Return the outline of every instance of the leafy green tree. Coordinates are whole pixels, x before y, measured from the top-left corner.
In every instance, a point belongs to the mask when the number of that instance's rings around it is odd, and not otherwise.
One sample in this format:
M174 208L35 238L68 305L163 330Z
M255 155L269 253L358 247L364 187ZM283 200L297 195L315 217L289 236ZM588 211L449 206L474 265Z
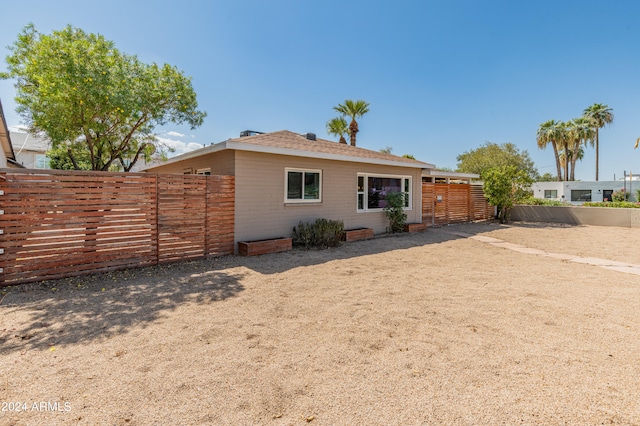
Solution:
M386 147L379 150L382 153L390 154L393 155L393 147L389 146L386 146ZM411 154L405 154L401 156L404 158L415 160L415 157Z
M489 203L497 208L497 217L500 223L507 223L510 217L510 210L518 203L526 199L530 196L530 188L533 180L527 172L513 165L507 165L486 169L481 176L483 180L483 192Z
M599 181L599 129L613 122L614 116L611 108L604 104L596 103L584 110L583 115L587 118L591 120L592 126L591 126L595 133L596 166L595 176L595 180Z
M344 104L340 104L332 109L343 115L352 118L349 127L350 143L352 146L356 146L356 136L359 131L359 127L356 119L360 118L365 114L369 112L369 103L363 100L359 100L355 101L351 100L345 100Z
M537 144L540 149L545 149L550 144L553 148L557 172L557 181L562 181L562 169L559 151L564 135L564 123L553 120L548 120L540 125L537 132Z
M191 80L176 68L169 65L144 64L135 56L124 54L115 48L114 43L99 35L87 33L80 29L69 26L50 35L40 34L31 23L24 28L13 45L9 47L11 54L7 56L8 71L0 75L1 78L15 78L17 110L32 132L44 132L51 141L53 150L67 151L70 162L80 168L88 152L92 170L108 170L118 161L125 170L129 170L140 156L150 156L156 149L157 142L152 134L154 127L170 122L178 124L187 123L194 129L202 124L206 113L199 111Z
M327 132L334 136L339 137L339 143L346 144L345 135L349 135L349 128L345 118L343 117L337 117L330 120L326 123Z
M540 182L550 182L557 181L557 177L552 175L552 174L547 172L542 175L538 177L537 181Z
M474 150L469 151L457 156L457 172L468 173L473 173L481 175L487 170L491 168L507 166L512 165L523 171L534 180L538 177L538 172L533 161L526 150L520 151L513 143L495 144L487 141L484 145Z
M59 144L47 152L47 155L50 159L50 165L52 169L69 170L92 170L92 165L89 151L83 142L75 142L67 144Z

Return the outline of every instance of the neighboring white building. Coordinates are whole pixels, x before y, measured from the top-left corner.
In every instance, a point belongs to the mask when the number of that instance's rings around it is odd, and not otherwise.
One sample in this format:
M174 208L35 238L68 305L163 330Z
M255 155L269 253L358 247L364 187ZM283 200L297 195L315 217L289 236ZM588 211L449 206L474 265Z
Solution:
M610 181L572 181L550 182L537 182L532 185L533 194L535 198L548 199L568 202L572 204L581 204L585 202L593 202L612 201L612 192L624 189L631 194L630 201L636 201L636 190L640 188L640 181L626 179L626 180Z
M16 161L15 153L14 152L12 142L6 122L1 102L0 103L0 168L15 167L20 167Z
M46 153L50 148L50 141L44 138L29 133L16 131L11 130L10 136L15 154L17 163L27 168L34 169L50 169L49 160Z

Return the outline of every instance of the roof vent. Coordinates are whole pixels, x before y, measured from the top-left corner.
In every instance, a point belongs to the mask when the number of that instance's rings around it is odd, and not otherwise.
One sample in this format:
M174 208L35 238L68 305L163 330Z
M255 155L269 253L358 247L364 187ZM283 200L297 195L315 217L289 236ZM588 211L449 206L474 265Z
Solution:
M264 134L264 132L260 132L251 130L245 130L240 132L240 137L244 137L253 136L260 134Z
M316 134L314 133L306 133L305 138L312 141L316 141Z

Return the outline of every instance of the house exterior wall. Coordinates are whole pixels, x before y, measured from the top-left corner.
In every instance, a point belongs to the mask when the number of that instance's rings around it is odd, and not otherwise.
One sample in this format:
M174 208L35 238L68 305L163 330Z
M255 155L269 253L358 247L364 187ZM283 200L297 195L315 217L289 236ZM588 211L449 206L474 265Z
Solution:
M0 168L7 168L7 158L4 149L0 149Z
M235 175L235 171L234 167L235 161L235 151L229 150L225 150L195 157L172 163L153 167L150 172L166 173L183 174L188 171L195 174L198 169L202 169L211 168L211 175Z
M37 155L44 155L44 153L28 150L23 150L16 154L16 161L20 164L26 168L35 169L37 164L36 160Z
M412 176L412 208L406 211L408 224L422 221L421 201L421 169L327 160L243 151L236 151L235 173L236 179L236 241L243 241L289 236L293 227L301 221L312 221L318 218L323 218L343 221L346 229L361 227L373 228L375 233L385 232L388 225L388 220L383 211L369 212L357 212L357 173ZM289 204L285 203L285 168L322 170L322 191L321 202L317 203Z
M561 201L566 201L572 204L580 205L585 201L572 201L572 190L591 190L591 202L600 202L604 201L606 191L617 191L624 188L631 193L632 200L636 199L636 190L640 188L640 181L631 181L627 180L625 185L625 181L572 181L550 182L537 182L532 185L533 194L535 198L545 198L545 190L550 191L556 191L557 197L546 198Z

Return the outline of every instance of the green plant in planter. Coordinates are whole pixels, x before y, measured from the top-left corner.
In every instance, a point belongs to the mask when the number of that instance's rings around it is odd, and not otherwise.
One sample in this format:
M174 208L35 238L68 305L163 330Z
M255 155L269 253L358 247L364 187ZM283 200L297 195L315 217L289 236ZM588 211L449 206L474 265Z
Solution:
M392 233L403 232L406 223L407 217L403 210L405 203L405 194L401 192L388 192L385 197L386 205L383 210L384 210L385 214L389 220L389 226L386 231Z
M298 246L302 246L308 249L312 247L322 248L335 247L339 245L344 231L344 225L342 221L336 220L318 219L311 223L299 222L298 226L293 228L292 235L293 245Z

